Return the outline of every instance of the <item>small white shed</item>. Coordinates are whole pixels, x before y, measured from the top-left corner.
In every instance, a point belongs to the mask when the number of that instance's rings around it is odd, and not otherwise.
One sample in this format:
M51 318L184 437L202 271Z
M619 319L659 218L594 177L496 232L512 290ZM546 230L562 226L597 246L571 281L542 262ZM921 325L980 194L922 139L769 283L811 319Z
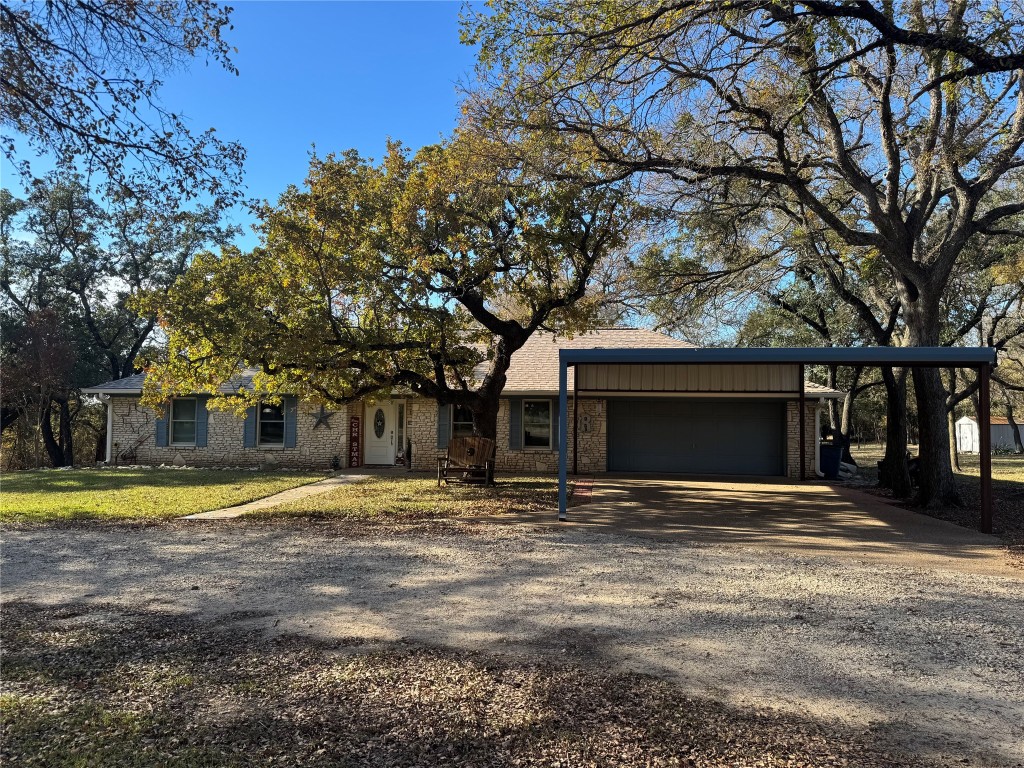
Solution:
M980 440L978 423L975 419L966 416L959 419L956 423L956 438L958 451L962 453L978 453L980 448ZM1013 429L1005 418L992 418L990 426L991 432L991 443L993 450L1014 450L1014 444Z

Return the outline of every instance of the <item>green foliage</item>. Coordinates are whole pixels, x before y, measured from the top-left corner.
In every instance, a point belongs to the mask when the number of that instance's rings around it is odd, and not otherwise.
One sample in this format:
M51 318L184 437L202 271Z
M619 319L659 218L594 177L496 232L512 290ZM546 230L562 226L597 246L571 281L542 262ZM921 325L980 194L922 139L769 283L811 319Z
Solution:
M304 188L293 187L262 211L264 244L250 253L229 248L199 257L164 301L153 300L169 339L168 358L147 377L147 401L156 404L177 391L215 392L244 366L257 369L253 392L218 405L240 409L247 399L286 392L339 403L400 388L471 407L491 428L511 355L541 326L570 334L593 324L597 307L586 292L595 267L624 245L641 214L631 202L628 186L549 181L534 168L585 170L565 142L523 144L514 148L466 128L449 141L410 154L394 142L379 164L351 152L313 159Z

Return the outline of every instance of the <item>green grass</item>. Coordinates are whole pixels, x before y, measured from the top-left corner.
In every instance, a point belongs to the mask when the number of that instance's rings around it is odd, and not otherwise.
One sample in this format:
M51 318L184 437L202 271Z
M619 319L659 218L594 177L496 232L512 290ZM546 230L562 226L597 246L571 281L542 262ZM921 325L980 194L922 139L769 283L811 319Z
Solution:
M557 504L557 479L549 476L515 477L500 477L497 485L492 487L452 484L438 488L436 478L413 475L372 477L332 491L255 513L259 517L296 517L327 518L356 521L389 521L398 522L427 519L484 516L554 508Z
M250 501L325 478L323 473L297 472L257 472L233 470L173 469L79 469L64 471L32 471L4 474L0 479L0 522L47 522L83 519L121 520L165 519L216 509Z
M992 474L994 482L1011 482L1024 483L1024 456L1006 453L992 454ZM876 464L884 457L884 445L875 443L867 443L858 448L855 444L851 449L852 454L859 464L861 471L867 473L874 479L876 472ZM980 456L976 454L960 454L959 458L961 469L956 474L965 482L971 482L970 477L978 478L980 471ZM912 454L916 453L916 448L912 446L910 450Z

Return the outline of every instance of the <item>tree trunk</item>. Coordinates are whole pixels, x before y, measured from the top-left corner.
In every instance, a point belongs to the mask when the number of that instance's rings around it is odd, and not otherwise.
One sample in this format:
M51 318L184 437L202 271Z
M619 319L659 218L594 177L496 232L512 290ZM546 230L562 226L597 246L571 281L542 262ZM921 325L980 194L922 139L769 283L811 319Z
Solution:
M891 490L897 498L908 498L912 493L912 489L907 460L906 371L882 367L881 371L887 395L886 402L886 446L884 458L879 464L879 486Z
M52 401L47 399L45 405L42 407L40 415L40 430L43 444L49 458L52 467L57 468L64 466L64 453L54 434L52 426Z
M1024 454L1024 443L1022 443L1019 427L1015 419L1014 411L1011 397L1008 392L1004 392L1006 417L1012 433L1014 442L1014 454ZM981 428L979 423L979 429Z
M939 369L918 367L912 371L917 406L919 439L919 488L917 502L924 506L961 506L962 502L950 460L950 435L947 422L946 393ZM910 347L939 346L940 315L939 310L939 295L932 296L929 286L913 286L916 293L911 300L910 295L903 295L902 300Z
M952 467L960 472L961 468L959 461L958 442L956 433L955 410L955 406L947 406L947 426L950 436L949 444L950 448L950 459ZM947 402L951 401L956 396L957 390L957 368L949 368L949 394Z
M959 457L958 446L956 436L955 409L949 409L947 412L947 428L952 437L949 442L950 450L950 459L951 465L955 470L960 471L961 467L959 461Z
M930 506L962 505L961 499L950 460L950 434L947 423L945 403L946 394L938 368L916 368L913 373L914 387L918 406L920 481L918 501L921 505Z
M62 399L58 401L59 405L58 417L59 425L59 442L63 455L63 462L62 466L74 466L74 457L73 440L72 421L69 403L67 399Z
M842 462L857 465L851 451L851 436L854 404L858 393L858 386L864 368L857 367L852 370L852 380L849 388L843 400L838 431L842 441L843 449Z
M497 423L500 400L498 395L482 394L476 403L471 406L473 417L474 434L478 436L497 440Z

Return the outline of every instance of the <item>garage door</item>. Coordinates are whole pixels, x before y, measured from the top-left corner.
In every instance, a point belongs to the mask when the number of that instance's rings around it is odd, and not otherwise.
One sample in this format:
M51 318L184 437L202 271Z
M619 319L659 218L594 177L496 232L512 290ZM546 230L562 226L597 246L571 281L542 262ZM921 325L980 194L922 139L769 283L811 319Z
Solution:
M785 437L785 403L778 401L663 399L617 399L608 401L608 437L609 471L720 474L780 475L784 473Z

